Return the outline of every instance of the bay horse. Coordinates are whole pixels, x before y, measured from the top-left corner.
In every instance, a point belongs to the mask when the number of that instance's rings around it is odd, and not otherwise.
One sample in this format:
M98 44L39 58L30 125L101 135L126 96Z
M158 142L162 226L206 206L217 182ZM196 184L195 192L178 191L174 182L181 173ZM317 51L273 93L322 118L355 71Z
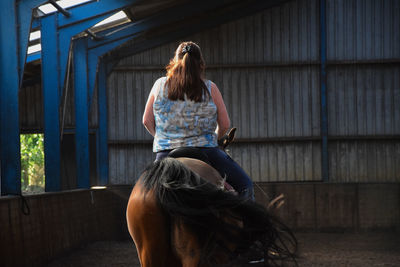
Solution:
M190 158L167 158L154 162L145 170L136 183L129 198L126 215L129 232L136 246L140 262L142 267L210 267L232 263L244 266L250 262L263 262L264 266L276 266L284 262L288 259L296 262L294 258L297 242L291 231L263 206L252 201L244 199L224 189L224 180L214 168L201 160Z

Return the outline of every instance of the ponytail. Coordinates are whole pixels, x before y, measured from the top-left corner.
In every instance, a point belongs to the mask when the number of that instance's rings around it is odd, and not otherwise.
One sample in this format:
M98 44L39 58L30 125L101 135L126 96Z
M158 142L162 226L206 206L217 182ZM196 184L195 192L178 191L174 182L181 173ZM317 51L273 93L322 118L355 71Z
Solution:
M201 102L210 97L210 94L203 80L204 70L205 65L204 60L201 54L201 51L198 45L192 42L184 42L179 45L175 53L175 57L170 62L166 68L167 72L167 80L166 85L168 88L168 98L171 100L185 100L185 94L190 101Z

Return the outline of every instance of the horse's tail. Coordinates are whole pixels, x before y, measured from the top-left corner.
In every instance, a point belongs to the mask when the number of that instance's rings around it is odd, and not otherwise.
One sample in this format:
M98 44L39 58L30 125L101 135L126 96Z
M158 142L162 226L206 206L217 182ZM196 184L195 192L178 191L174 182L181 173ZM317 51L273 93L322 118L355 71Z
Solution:
M206 181L177 160L170 158L166 158L152 164L146 171L143 181L144 186L148 190L153 189L156 195L159 204L164 213L176 222L184 223L197 238L203 248L202 260L212 264L213 255L222 251L227 255L234 256L236 261L241 260L246 261L263 259L267 267L271 263L279 264L281 260L294 259L297 243L296 239L289 228L272 215L262 206L250 200L245 200L230 193L224 192ZM230 250L235 247L235 251Z

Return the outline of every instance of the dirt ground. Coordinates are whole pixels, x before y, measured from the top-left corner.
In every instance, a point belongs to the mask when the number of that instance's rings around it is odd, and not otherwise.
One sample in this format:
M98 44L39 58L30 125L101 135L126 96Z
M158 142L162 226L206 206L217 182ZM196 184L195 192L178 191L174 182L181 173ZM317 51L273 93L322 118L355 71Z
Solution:
M299 242L299 266L352 266L360 267L387 266L400 267L400 233L364 233L360 234L340 233L298 233L296 236ZM88 266L122 266L138 267L140 266L133 242L125 241L120 242L112 241L96 242L72 252L50 263L47 267ZM260 266L260 264L253 264L247 266Z

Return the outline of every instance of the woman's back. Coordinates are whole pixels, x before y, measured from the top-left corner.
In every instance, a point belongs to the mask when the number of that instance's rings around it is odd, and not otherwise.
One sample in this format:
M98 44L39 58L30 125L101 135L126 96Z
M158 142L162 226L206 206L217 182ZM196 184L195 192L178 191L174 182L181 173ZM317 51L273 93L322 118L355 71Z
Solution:
M153 146L153 151L156 152L185 146L188 147L217 147L217 136L215 132L217 125L217 108L211 97L211 81L205 81L209 94L203 94L203 101L198 102L190 100L185 96L184 100L171 100L168 96L168 86L166 86L167 77L163 77L156 82L155 86L159 86L157 94L153 106L153 110L155 119L156 131Z
M156 161L168 156L172 149L180 147L198 147L206 156L211 165L219 172L222 177L226 177L229 184L244 198L254 199L254 193L252 181L241 167L222 150L218 148L218 138L222 138L229 128L230 120L222 96L217 86L210 81L204 79L205 63L199 46L192 42L182 42L175 51L175 55L167 67L167 76L157 80L154 85L147 101L143 118L143 124L149 132L154 137L153 150L156 154Z

